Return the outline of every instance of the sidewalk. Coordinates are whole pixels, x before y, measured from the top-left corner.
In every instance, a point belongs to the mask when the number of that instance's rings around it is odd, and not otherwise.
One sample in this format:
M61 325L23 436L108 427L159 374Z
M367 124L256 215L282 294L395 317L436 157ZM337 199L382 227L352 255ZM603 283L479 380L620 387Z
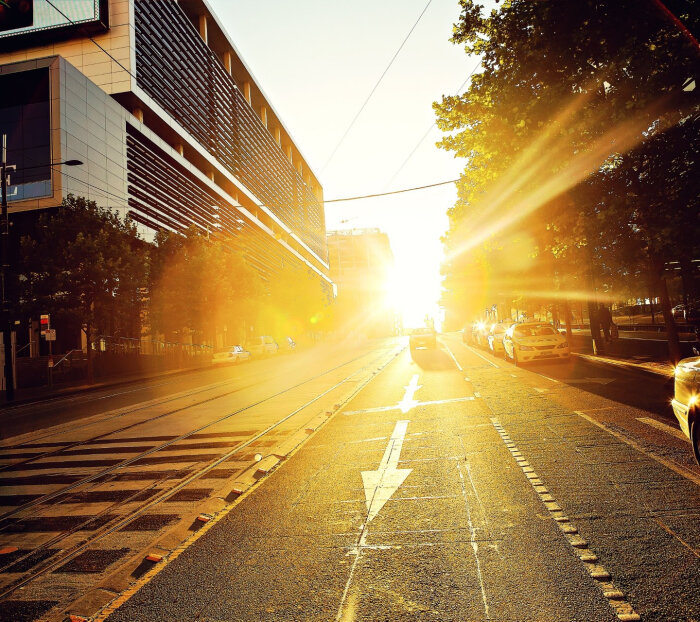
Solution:
M68 384L56 385L51 389L47 386L23 388L15 390L15 399L9 402L5 399L4 390L0 396L0 410L5 407L14 406L57 397L63 397L81 393L96 391L101 389L125 385L143 381L143 382L160 378L164 378L179 374L211 368L211 364L202 366L182 368L164 371L153 371L136 374L117 376L101 380L92 384Z

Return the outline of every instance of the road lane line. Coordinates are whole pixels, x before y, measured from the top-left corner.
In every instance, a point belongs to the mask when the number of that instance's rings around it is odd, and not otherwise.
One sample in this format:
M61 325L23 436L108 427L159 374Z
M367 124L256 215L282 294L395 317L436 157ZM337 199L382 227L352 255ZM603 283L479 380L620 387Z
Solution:
M635 441L612 429L590 417L581 411L572 411L575 413L608 433L618 439L624 442L648 457L662 464L673 471L700 486L700 476L699 476L686 467L671 461L661 456L655 454L648 451Z
M610 573L600 564L597 556L589 547L588 542L581 537L578 530L525 458L500 422L498 418L492 417L491 422L532 487L568 542L575 550L579 559L590 576L594 579L611 608L620 620L631 621L637 621L641 619L632 606L625 598L624 593L616 587L612 580Z
M682 431L678 429L656 420L652 418L646 417L641 417L636 420L639 421L664 432L682 440L688 441L688 438L684 435Z
M500 370L500 366L494 363L478 352L469 346L464 346L466 347L473 353L475 354L494 367Z
M560 383L560 381L545 375L538 372L534 372L536 373L542 377L554 383Z
M446 342L444 344L449 354L460 372L464 371L462 367L457 360Z

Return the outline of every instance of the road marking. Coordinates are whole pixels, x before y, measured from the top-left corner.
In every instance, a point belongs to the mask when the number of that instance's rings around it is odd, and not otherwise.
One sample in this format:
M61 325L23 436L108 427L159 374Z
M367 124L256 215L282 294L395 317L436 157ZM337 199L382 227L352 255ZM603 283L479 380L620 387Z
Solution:
M613 378L582 378L580 379L569 379L565 381L568 384L599 384L603 386L608 385L616 380Z
M545 375L537 372L534 373L536 373L542 377L554 383L560 383L560 381Z
M535 387L534 390L540 393L544 393L548 391L546 390L548 389L542 388Z
M511 377L515 378L519 377L515 374L511 373L511 375L510 373Z
M468 382L472 382L471 381L469 377L465 377L464 380Z
M404 419L397 422L377 471L361 471L368 512L366 523L371 521L401 485L412 471L411 469L401 469L397 468L404 439L409 421Z
M624 593L615 586L608 571L599 563L597 555L590 549L587 542L580 536L577 528L571 521L540 479L533 469L525 459L519 459L517 462L531 485L549 513L550 517L554 520L569 544L573 547L588 573L596 582L610 606L620 620L636 621L641 619L630 603L626 601ZM519 450L497 418L492 417L491 422L511 453L521 455Z
M481 398L481 394L480 393L475 391L474 393L474 397L477 398Z
M403 399L398 405L402 413L406 413L417 405L418 401L413 398L417 390L422 387L418 384L418 374L414 374L411 379L408 386L405 386L405 393Z
M494 363L469 346L466 346L471 352L475 354L494 367L500 369L500 366Z
M646 417L641 417L636 420L644 423L657 429L665 432L675 437L688 442L688 438L684 435L682 431L678 429L663 423L652 418Z
M686 467L669 460L663 457L650 452L643 448L640 444L635 441L616 431L609 428L604 424L595 420L581 411L572 411L575 413L608 433L618 439L624 442L648 457L662 464L682 476L700 486L700 477Z
M455 357L448 345L445 342L445 346L452 359L460 372L461 372L465 371L463 369Z
M458 402L473 401L476 396L466 396L464 397L452 398L441 400L419 401L415 402L414 407L421 406L437 405ZM385 412L393 410L402 410L400 405L389 406L375 407L353 411L342 411L343 416L348 416L360 414L380 412Z

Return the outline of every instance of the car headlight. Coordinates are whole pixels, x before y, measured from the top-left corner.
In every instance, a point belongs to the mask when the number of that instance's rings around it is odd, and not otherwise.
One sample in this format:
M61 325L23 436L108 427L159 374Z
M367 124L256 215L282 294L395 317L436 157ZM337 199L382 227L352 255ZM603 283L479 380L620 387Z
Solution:
M531 351L535 349L534 347L524 345L520 345L517 347L521 350L526 351Z
M567 348L568 346L568 342L564 341L564 342L556 346L558 348Z

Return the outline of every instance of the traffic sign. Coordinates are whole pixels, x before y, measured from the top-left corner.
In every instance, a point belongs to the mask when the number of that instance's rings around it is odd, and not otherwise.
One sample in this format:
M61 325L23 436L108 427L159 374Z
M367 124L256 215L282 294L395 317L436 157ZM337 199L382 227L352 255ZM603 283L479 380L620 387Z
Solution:
M46 333L50 328L50 318L49 314L41 314L40 317L40 330L43 337Z
M44 334L46 341L55 341L56 339L56 329L48 329Z

